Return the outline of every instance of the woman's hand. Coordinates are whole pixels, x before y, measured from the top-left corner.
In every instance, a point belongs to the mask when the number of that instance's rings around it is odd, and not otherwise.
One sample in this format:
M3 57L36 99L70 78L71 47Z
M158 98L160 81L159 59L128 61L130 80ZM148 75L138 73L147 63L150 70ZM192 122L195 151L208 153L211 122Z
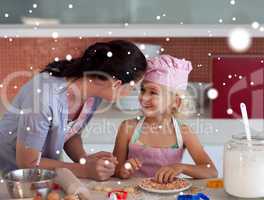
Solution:
M91 158L89 159L88 159L84 167L84 173L88 174L87 175L87 178L89 178L100 181L104 181L109 179L110 177L114 175L117 162L113 160L109 159L97 158Z
M130 159L124 164L125 165L121 167L120 172L120 174L119 172L121 178L126 179L130 178L132 175L142 167L142 164L140 160L136 159Z
M112 153L106 152L99 152L97 153L85 156L86 162L82 171L86 174L87 178L91 178L95 180L102 181L109 179L110 177L114 175L116 166L118 163L116 157L114 157Z
M155 180L159 183L168 183L173 182L173 181L177 176L183 172L183 165L179 164L175 164L177 165L161 167L156 173L155 176Z
M113 162L117 164L116 162L117 162L116 156L115 158L112 153L103 151L100 152L95 153L93 154L87 155L84 157L88 160L93 159L105 159Z

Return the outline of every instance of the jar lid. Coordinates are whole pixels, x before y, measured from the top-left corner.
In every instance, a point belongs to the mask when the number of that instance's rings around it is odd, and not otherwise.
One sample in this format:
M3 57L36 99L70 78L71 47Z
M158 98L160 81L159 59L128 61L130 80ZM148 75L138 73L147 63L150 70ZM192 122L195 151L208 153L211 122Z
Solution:
M248 145L249 143L253 145L264 145L264 134L255 134L251 136L251 140L247 140L246 134L242 133L244 134L237 134L232 136L232 141L236 143Z

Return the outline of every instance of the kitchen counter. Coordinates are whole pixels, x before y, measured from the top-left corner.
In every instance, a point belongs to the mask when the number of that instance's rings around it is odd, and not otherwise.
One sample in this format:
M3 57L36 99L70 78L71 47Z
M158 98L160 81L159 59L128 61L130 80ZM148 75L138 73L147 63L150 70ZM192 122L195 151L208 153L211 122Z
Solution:
M233 197L229 195L222 189L210 189L206 188L206 184L208 180L191 180L191 181L193 185L193 189L187 190L190 191L203 192L209 196L211 200L237 200L241 198L239 198ZM124 181L118 182L121 180L117 179L111 179L110 181L104 182L98 182L86 180L82 180L85 185L89 188L93 188L95 185L99 185L103 187L109 187L113 189L122 188L122 187L131 186L135 186L140 180L137 178L132 178L132 179ZM162 200L175 200L177 196L177 194L167 195L160 195L148 193L141 190L138 190L140 191L134 194L130 194L128 200ZM0 183L0 199L3 200L11 200L9 197L4 183ZM106 193L104 192L100 192L92 191L91 189L91 193L92 197L91 200L102 200L106 199ZM23 199L26 200L31 200L29 199Z

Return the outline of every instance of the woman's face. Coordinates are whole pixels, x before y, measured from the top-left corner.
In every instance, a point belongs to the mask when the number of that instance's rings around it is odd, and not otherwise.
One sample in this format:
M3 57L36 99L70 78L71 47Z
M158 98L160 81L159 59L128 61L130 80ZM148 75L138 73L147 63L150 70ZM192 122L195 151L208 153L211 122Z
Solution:
M104 99L111 102L115 102L119 99L123 97L128 96L136 86L137 82L132 81L132 82L123 85L121 80L107 79L109 80L103 80L91 78L84 78L74 82L74 83L70 85L75 88L75 96L80 97L84 102L91 94L91 88L93 92L93 95L96 95L103 98Z
M167 90L165 86L148 81L143 81L141 85L141 91L139 97L139 101L142 108L142 110L143 114L147 117L155 117L155 116L167 113L171 113L172 109L176 106L175 96L171 92Z
M103 89L104 93L104 98L109 101L114 102L118 101L120 98L128 96L133 90L136 86L137 83L133 81L129 83L123 84L122 83L120 80L112 80L110 84L106 84L108 85Z

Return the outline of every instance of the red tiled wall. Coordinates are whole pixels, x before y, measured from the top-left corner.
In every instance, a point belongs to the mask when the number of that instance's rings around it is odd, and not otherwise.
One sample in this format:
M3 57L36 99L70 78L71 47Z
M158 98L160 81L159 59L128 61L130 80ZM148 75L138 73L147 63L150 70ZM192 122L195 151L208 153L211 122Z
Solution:
M15 38L11 43L8 39L0 38L0 84L10 73L22 70L30 71L30 67L33 67L33 71L42 68L57 57L64 59L67 54L71 54L74 57L80 56L86 47L97 41L106 41L114 38L105 38L59 38L57 41L49 38ZM194 68L190 76L190 81L203 82L210 82L212 77L212 73L211 61L212 57L208 56L208 52L212 54L212 56L221 54L236 55L238 55L231 51L228 46L225 38L170 38L169 43L163 38L121 38L136 42L160 44L165 49L164 53L173 55L179 58L185 58L192 61L193 67ZM255 55L264 54L264 39L258 38L259 39L254 39L253 44L249 51L244 54L253 54ZM8 95L10 99L15 95L20 86L28 79L26 78L20 78L12 82L12 83L8 89ZM18 89L12 88L17 85Z

